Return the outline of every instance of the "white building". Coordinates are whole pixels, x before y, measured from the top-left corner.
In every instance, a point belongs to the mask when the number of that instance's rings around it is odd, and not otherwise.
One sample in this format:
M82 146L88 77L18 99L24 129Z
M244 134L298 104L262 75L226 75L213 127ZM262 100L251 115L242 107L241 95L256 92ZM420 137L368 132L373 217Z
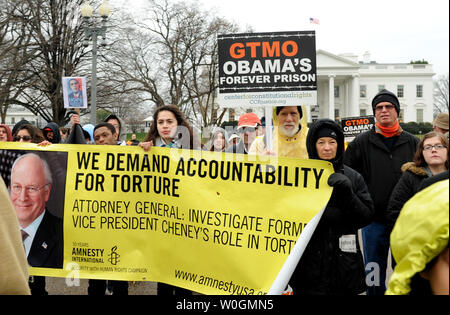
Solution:
M371 104L373 98L381 89L387 89L398 96L401 110L400 119L404 122L433 122L433 79L434 74L431 64L403 64L405 63L382 64L371 61L368 52L364 55L362 61L358 61L358 56L347 54L337 56L320 49L317 53L318 97L318 118L337 118L352 117L368 115L373 115Z
M32 124L40 128L42 128L45 126L46 122L43 118L34 114L27 109L22 106L16 105L10 105L8 109L7 114L5 118L5 123L12 129L16 123L17 123L22 120L26 120L30 122Z
M317 106L309 107L308 120L310 121L315 118L328 118L337 119L369 115L373 115L371 104L373 97L382 89L387 89L398 96L401 109L400 116L401 122L433 122L433 78L434 74L431 64L407 64L403 63L381 64L370 60L370 56L367 52L360 61L356 55L348 54L335 55L323 50L317 50L317 75L318 93ZM235 110L235 120L239 118L240 114L249 109L242 109L241 111ZM260 116L264 116L264 109L252 109ZM229 116L225 116L224 121L228 120Z

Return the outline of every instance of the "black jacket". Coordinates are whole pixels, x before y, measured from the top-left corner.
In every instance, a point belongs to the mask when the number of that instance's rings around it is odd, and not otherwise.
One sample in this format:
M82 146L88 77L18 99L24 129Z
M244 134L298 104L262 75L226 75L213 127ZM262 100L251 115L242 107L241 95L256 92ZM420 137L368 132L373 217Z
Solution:
M419 190L420 191L440 181L444 180L449 179L449 170L446 170L448 171L436 175L429 178L423 180L420 185Z
M76 123L67 137L65 144L86 144L86 141L84 136L82 127L78 124L77 125Z
M398 182L392 192L389 202L387 210L386 215L387 226L391 229L393 228L400 212L406 202L416 194L420 189L422 181L428 177L427 173L425 168L416 166L413 162L408 162L402 166L403 175Z
M349 167L343 165L344 145L344 137L340 126L330 119L322 119L317 121L310 127L307 139L307 145L309 157L315 159L319 159L315 146L315 135L319 129L325 126L334 130L338 136L338 149L337 156L332 162L336 172L343 174L351 180L352 195L339 195L334 192L310 241L289 283L293 289L294 294L314 294L335 295L358 294L366 290L365 279L365 269L358 239L358 229L372 222L374 212L373 204L362 176ZM354 240L353 252L349 252L340 242Z
M27 259L29 264L34 267L57 268L63 268L63 221L60 219L54 216L48 211L46 211L37 231L35 236Z
M234 145L228 147L225 152L228 153L229 153L248 154L247 149L246 151L245 146L242 139L241 141Z
M390 151L383 141L383 136L371 130L357 136L349 145L345 154L344 163L355 170L362 175L367 185L373 201L375 209L375 221L381 223L386 224L386 212L390 196L394 188L402 174L401 168L404 163L412 161L419 139L404 130L397 138L395 143Z

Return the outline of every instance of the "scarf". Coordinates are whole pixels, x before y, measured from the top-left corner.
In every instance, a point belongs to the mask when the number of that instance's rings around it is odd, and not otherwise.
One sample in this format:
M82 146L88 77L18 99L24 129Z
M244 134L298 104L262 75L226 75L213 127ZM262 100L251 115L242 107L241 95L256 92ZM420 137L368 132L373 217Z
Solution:
M400 135L403 131L398 121L391 127L384 127L377 123L375 124L376 128L376 132L383 135L384 137L389 138Z
M157 137L155 141L155 146L158 147L166 147L179 149L182 148L181 142L179 138L178 140L176 139L172 140L170 143L166 144L164 140L160 137Z

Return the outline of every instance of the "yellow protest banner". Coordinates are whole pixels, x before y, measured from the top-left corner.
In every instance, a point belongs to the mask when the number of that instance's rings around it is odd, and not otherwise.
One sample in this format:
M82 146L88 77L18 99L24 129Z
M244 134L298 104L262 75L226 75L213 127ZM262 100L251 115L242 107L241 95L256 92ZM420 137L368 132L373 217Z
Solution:
M211 152L153 148L148 153L137 147L81 145L51 145L43 148L32 144L1 143L0 156L10 157L3 166L2 176L19 186L15 169L10 175L13 162L19 157L24 161L29 153L33 153L46 162L53 178L52 182L41 187L51 187L51 195L44 208L63 220L63 249L61 265L51 266L48 259L40 265L31 263L30 273L34 275L96 279L110 279L134 281L154 281L163 282L206 294L266 294L300 235L310 220L327 205L332 189L326 183L333 170L332 164L323 161L276 158L260 160L256 157ZM57 251L58 246L46 241L40 245L40 250ZM34 170L28 170L29 174L39 174ZM11 198L17 197L11 190ZM34 163L23 163L28 167Z

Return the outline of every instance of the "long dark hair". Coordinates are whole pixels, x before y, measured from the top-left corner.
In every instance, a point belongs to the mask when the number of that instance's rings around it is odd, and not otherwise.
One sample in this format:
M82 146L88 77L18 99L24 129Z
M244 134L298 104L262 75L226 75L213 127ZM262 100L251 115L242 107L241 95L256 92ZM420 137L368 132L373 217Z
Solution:
M447 148L447 154L448 152L449 146L449 142L447 138L447 137L442 134L441 133L432 131L432 132L427 133L420 141L417 147L417 150L414 157L413 161L415 165L419 167L423 167L427 166L427 163L423 155L424 144L425 140L429 139L430 138L436 137L440 138L441 144L445 145ZM449 169L448 153L447 156L447 160L445 164L446 169Z
M146 142L152 141L155 142L156 138L160 136L157 129L157 122L159 113L163 111L167 111L172 112L176 119L178 127L182 126L183 128L178 128L175 138L182 140L182 149L191 149L194 147L193 130L189 123L186 119L184 115L177 106L173 105L164 105L156 109L153 115L153 121L149 131L146 136L145 141ZM185 137L186 131L189 133L189 137Z
M33 143L37 144L42 142L42 141L46 140L41 130L34 126L29 124L25 124L21 126L20 126L15 133L13 139L16 137L20 130L27 130L30 135L32 142Z

